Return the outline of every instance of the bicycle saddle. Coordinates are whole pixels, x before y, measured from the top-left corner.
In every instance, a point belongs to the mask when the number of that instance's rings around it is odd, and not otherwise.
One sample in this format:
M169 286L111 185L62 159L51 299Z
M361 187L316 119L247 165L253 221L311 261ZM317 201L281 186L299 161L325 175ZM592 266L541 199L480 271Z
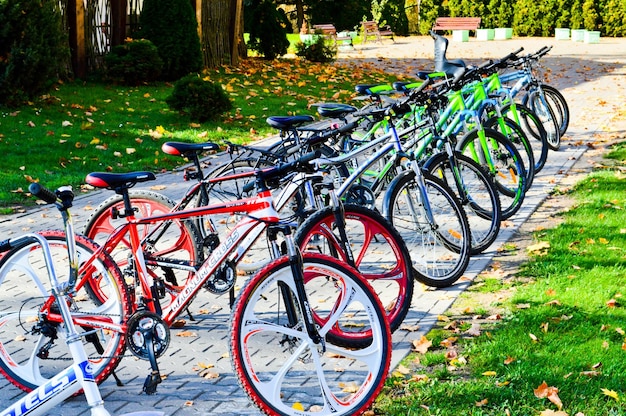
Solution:
M435 33L433 30L429 33L433 39L435 44L434 48L435 66L435 71L444 72L449 76L456 78L461 76L465 71L466 65L464 61L459 59L457 60L448 60L446 57L446 53L448 45L448 39Z
M200 143L169 142L167 142L162 145L162 151L167 154L171 155L180 156L187 156L191 154L196 154L201 153L207 151L215 151L219 150L219 145L210 142Z
M394 92L393 88L389 85L385 84L359 84L354 87L356 92L362 95L378 95L380 94Z
M298 127L304 124L314 122L314 117L307 115L301 115L299 116L271 116L266 119L267 124L272 127L281 130L288 130L295 127Z
M85 179L86 183L97 188L105 188L117 190L120 189L126 189L131 187L138 183L157 179L154 173L145 171L137 171L139 172L120 173L94 172L87 175Z
M358 110L356 107L350 105L338 103L325 103L320 105L317 110L320 115L324 117L335 118L342 118Z

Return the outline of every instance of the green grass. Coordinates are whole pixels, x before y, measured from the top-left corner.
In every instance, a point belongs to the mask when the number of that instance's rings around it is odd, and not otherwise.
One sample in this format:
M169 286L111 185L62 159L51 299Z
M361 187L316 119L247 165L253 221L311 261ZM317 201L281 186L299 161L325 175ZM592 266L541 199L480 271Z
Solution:
M545 256L533 257L518 274L514 292L502 309L503 320L481 320L481 335L471 336L446 321L426 336L434 342L427 354L411 354L402 364L411 371L403 375L396 372L375 404L376 415L539 415L559 411L557 405L544 398L535 397L534 391L545 381L547 385L558 389L558 397L562 403L562 415L626 415L626 224L626 179L617 171L605 170L594 174L576 186L572 193L579 205L565 214L565 222L555 229L542 231L534 238L550 243L550 248ZM493 290L495 299L500 286L489 279L475 293L483 293L487 287ZM622 164L626 154L620 148L610 156ZM457 338L450 349L440 346L440 341L449 337ZM452 349L458 354L441 362L440 355ZM460 316L459 321L473 322L471 317ZM471 291L463 296L471 297Z
M31 203L25 192L29 181L38 181L51 188L69 184L76 189L83 185L85 174L94 171L124 172L134 170L158 171L171 169L184 161L166 156L160 150L162 144L167 140L192 141L213 141L223 144L226 140L238 142L251 142L276 133L264 121L270 115L316 114L311 104L328 101L349 103L354 96L354 85L358 83L384 82L398 78L370 68L347 67L306 63L300 60L265 61L258 59L247 59L238 68L226 67L204 73L209 80L222 84L233 101L233 110L218 121L197 124L169 109L164 99L172 92L172 85L163 83L149 86L127 87L96 82L59 83L52 92L30 104L17 109L0 108L0 150L4 156L0 175L0 207L6 215L14 205Z

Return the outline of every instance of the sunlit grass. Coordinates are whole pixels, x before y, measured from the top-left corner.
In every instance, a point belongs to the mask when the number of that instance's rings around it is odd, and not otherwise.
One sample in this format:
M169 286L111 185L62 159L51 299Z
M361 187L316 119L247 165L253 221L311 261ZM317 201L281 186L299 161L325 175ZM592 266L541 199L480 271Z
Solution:
M199 124L169 109L164 100L171 94L173 85L164 83L134 87L127 87L96 82L59 83L53 91L28 105L15 109L0 108L0 150L4 156L0 173L0 207L29 202L24 193L30 180L39 181L51 188L69 184L76 188L81 186L87 173L94 171L124 172L134 170L162 171L185 162L165 155L159 150L164 142L173 140L191 142L213 141L223 145L227 140L245 144L277 133L266 124L266 117L275 115L317 114L312 104L329 101L350 103L355 94L354 84L384 82L398 79L373 68L346 67L332 64L321 65L293 59L266 61L259 59L247 59L237 68L226 66L203 73L204 77L223 86L233 102L233 110L218 120Z
M550 243L546 255L534 255L517 276L513 294L501 307L501 319L483 316L476 320L477 312L444 320L426 337L434 343L427 354L412 353L402 364L411 370L402 376L396 372L375 404L376 414L393 415L621 415L626 414L626 306L626 212L626 176L611 170L596 173L576 186L572 194L579 204L564 215L566 221L556 229L535 232L535 241ZM487 278L474 293L485 297L485 289L491 289L495 300L500 289L511 290ZM558 390L554 401L534 393L543 383ZM464 329L462 324L480 322L478 332ZM622 163L625 154L611 156ZM476 296L468 292L464 297Z

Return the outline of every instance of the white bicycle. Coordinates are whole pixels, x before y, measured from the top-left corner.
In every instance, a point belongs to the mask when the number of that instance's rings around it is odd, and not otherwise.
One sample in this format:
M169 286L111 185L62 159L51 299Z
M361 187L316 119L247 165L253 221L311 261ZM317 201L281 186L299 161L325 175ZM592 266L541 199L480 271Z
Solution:
M13 371L23 377L24 385L29 378L28 373L38 375L30 378L29 385L39 384L38 387L33 387L29 393L0 412L0 416L30 415L30 416L50 414L54 407L66 399L82 391L86 398L91 416L110 416L106 409L97 382L99 365L89 359L82 338L94 335L94 331L78 332L72 316L72 309L77 301L75 284L78 268L79 255L75 245L70 244L65 259L69 261L70 271L67 281L62 281L59 277L64 272L57 270L58 260L55 256L49 237L35 233L28 233L16 238L0 241L0 259L5 252L26 247L37 247L36 251L43 259L41 275L32 274L30 282L38 295L37 299L44 304L35 309L29 304L23 304L18 308L14 308L12 302L5 302L0 313L0 326L11 326L12 322L20 321L24 328L30 326L44 332L52 330L52 325L45 325L47 312L60 316L60 323L54 326L55 336L64 340L73 364L52 375L52 372L32 371L37 362L48 353L48 343L40 342L46 336L41 336L36 353L17 362L10 360L2 361L13 367ZM68 235L74 235L71 218L67 212L74 196L70 188L62 188L55 194L34 183L29 191L34 195L49 202L54 202L62 215ZM153 411L126 413L125 416L162 416L163 412ZM0 273L0 283L3 289L10 290L6 276ZM30 288L26 279L20 283L20 292L27 292ZM42 278L45 274L49 279L49 286ZM9 381L25 389L25 385L21 386L13 379ZM14 339L15 344L20 342L19 336ZM4 347L0 354L7 356Z

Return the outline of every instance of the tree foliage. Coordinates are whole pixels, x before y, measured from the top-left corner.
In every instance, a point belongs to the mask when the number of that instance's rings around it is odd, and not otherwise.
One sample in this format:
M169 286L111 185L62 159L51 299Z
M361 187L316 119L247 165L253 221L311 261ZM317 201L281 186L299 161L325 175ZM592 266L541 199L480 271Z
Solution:
M58 9L58 2L51 0L0 0L0 104L15 106L45 91L61 77L67 75L69 60L68 38L62 27L60 13Z
M140 29L136 36L150 40L157 47L161 60L163 61L162 78L166 80L174 80L190 73L199 71L202 67L202 58L199 37L197 31L197 23L195 14L189 0L145 0L140 19Z
M267 59L272 59L286 54L289 43L287 36L292 30L291 24L283 10L277 8L276 3L272 0L249 0L244 3L244 19L245 31L250 34L249 47L263 55Z

